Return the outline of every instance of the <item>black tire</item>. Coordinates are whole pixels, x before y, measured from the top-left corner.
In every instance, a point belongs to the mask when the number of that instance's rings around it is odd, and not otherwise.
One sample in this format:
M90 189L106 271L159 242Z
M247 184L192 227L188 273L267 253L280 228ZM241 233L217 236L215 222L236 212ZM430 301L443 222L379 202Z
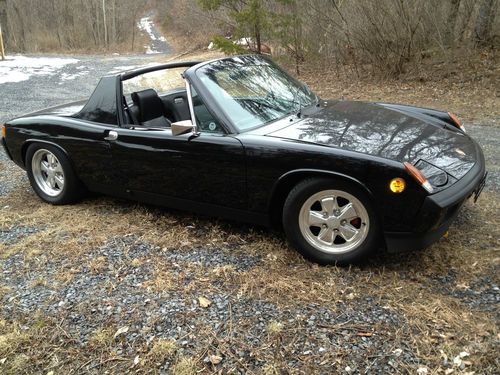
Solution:
M300 182L290 192L284 204L282 221L285 233L290 244L306 258L322 265L335 264L341 266L357 263L365 259L377 249L380 228L376 213L368 194L360 187L344 180L336 180L324 178L311 178ZM339 253L325 251L313 245L314 240L308 240L301 229L299 221L301 217L301 209L305 204L314 201L314 196L328 190L336 190L346 192L357 200L364 208L364 216L368 216L367 224L359 220L359 225L366 225L365 231L356 247ZM338 238L333 234L335 242ZM302 224L306 227L310 224Z
M44 201L56 205L62 205L74 203L82 199L85 193L85 189L83 185L77 177L68 158L63 151L56 147L48 144L36 143L31 143L27 149L25 158L27 174L32 187L38 196ZM46 150L53 154L57 159L62 169L64 178L64 185L58 194L54 196L48 194L40 187L35 178L33 168L33 156L40 150Z

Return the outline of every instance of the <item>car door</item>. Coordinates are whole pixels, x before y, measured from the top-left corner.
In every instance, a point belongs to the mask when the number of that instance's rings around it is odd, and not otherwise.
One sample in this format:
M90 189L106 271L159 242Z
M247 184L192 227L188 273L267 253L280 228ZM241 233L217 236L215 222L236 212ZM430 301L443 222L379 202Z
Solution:
M236 138L223 134L204 132L195 137L191 134L173 136L170 129L121 129L116 130L117 136L115 140L110 141L113 163L120 177L120 185L131 193L146 193L186 200L240 209L246 208L246 175L244 151L242 144Z

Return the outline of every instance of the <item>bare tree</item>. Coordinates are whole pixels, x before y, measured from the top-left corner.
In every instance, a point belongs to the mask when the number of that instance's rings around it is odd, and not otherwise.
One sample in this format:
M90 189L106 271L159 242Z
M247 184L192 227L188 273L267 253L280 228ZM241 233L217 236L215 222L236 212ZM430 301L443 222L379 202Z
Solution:
M446 43L451 44L453 44L455 39L455 29L457 21L459 8L460 8L461 0L450 0L450 9L447 22L447 29L445 34L446 36Z
M491 35L491 30L493 23L496 11L496 0L483 0L480 7L474 30L474 37L476 45L482 45L486 44L490 41Z

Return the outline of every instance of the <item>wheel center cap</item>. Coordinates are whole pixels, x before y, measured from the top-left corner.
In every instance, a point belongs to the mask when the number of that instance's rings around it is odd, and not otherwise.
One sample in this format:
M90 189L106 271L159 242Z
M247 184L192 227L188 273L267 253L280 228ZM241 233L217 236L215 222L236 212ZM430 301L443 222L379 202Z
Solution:
M333 228L337 228L340 226L341 220L338 218L334 216L332 216L327 219L327 223L328 227Z

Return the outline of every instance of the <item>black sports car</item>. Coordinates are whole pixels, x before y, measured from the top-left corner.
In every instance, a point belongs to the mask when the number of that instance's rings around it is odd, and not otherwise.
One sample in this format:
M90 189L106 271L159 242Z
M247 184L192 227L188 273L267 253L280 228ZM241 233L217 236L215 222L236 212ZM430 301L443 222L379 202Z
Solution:
M102 78L88 100L55 107L9 121L2 127L2 142L9 157L27 172L33 189L44 201L54 204L67 204L80 199L86 190L256 223L281 227L292 245L306 257L321 264L347 264L364 258L382 245L391 250L410 250L427 246L443 235L466 199L481 192L486 177L483 153L477 143L467 135L459 120L450 113L401 105L344 101L324 101L266 57L248 55L203 62L189 62L152 66Z

